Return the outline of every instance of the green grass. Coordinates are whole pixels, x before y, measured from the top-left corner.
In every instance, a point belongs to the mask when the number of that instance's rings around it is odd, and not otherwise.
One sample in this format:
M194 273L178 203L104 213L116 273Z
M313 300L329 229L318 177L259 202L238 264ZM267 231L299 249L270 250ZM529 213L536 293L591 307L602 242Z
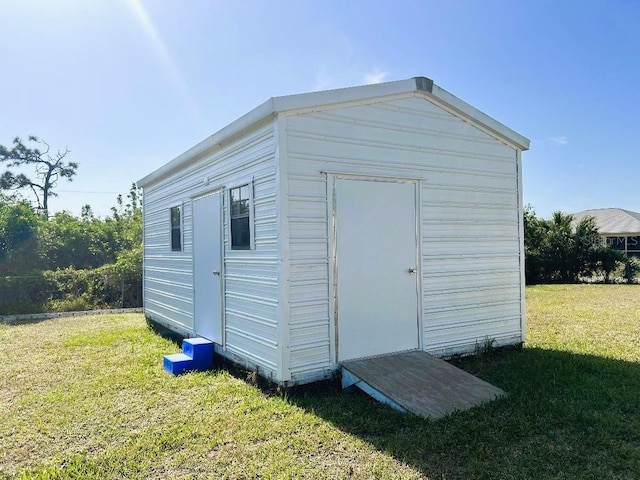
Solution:
M35 478L442 478L640 478L640 287L617 285L557 285L528 287L528 341L525 350L492 352L479 358L461 359L458 364L508 391L510 396L467 412L458 413L436 422L394 412L362 395L343 394L336 384L322 383L283 393L251 385L240 370L223 370L172 377L161 372L161 355L177 351L177 345L149 331L141 314L62 318L25 325L0 325L0 477Z

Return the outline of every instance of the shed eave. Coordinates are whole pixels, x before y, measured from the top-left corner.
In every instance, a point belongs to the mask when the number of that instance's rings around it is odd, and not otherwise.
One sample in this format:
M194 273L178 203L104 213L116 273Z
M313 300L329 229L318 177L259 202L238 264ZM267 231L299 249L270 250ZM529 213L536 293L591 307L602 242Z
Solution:
M433 83L431 79L424 77L415 77L409 79L375 84L275 97L271 98L262 104L202 141L161 167L136 182L138 187L143 188L160 180L188 165L209 152L213 151L251 127L271 116L291 111L312 108L318 106L336 105L357 101L364 101L381 97L413 93L420 93L448 107L464 117L484 127L495 135L521 150L529 150L529 140Z

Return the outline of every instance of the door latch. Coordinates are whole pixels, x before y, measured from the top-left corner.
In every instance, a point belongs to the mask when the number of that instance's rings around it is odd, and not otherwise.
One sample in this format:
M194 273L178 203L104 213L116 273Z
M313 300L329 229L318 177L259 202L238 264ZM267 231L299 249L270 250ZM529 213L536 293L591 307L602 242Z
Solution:
M409 268L408 270L409 274L411 274L412 275L417 273L417 268Z
M215 270L211 273L216 276L220 276L220 270Z

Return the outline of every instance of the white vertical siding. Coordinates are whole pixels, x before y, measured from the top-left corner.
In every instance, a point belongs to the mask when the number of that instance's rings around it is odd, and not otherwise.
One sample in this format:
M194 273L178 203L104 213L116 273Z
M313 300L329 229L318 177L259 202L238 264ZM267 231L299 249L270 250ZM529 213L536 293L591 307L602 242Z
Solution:
M289 213L290 285L290 369L294 378L332 367L329 300L332 288L329 284L330 257L328 251L328 203L325 172L412 178L420 180L420 208L423 342L425 350L447 355L471 349L488 338L501 343L516 343L521 339L518 184L516 150L418 95L406 95L392 100L327 110L286 115L286 154L289 184L288 208Z
M230 250L228 235L228 197L223 194L225 256L224 260L225 308L224 330L225 350L263 369L265 375L275 375L277 369L278 345L276 333L278 299L276 221L275 145L273 122L268 121L220 149L195 162L185 169L144 188L145 281L144 302L146 315L181 331L193 332L192 217L191 198L220 187L232 187L243 181L254 179L254 217L255 251ZM177 204L183 204L183 252L172 252L170 246L169 208Z

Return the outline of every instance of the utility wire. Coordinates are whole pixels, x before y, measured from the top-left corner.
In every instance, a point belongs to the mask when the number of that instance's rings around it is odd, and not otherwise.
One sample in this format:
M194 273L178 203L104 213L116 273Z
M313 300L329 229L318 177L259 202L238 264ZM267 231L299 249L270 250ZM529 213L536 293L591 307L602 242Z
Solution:
M118 194L122 192L102 191L88 191L68 190L57 190L57 192L62 193L79 193L100 194Z

